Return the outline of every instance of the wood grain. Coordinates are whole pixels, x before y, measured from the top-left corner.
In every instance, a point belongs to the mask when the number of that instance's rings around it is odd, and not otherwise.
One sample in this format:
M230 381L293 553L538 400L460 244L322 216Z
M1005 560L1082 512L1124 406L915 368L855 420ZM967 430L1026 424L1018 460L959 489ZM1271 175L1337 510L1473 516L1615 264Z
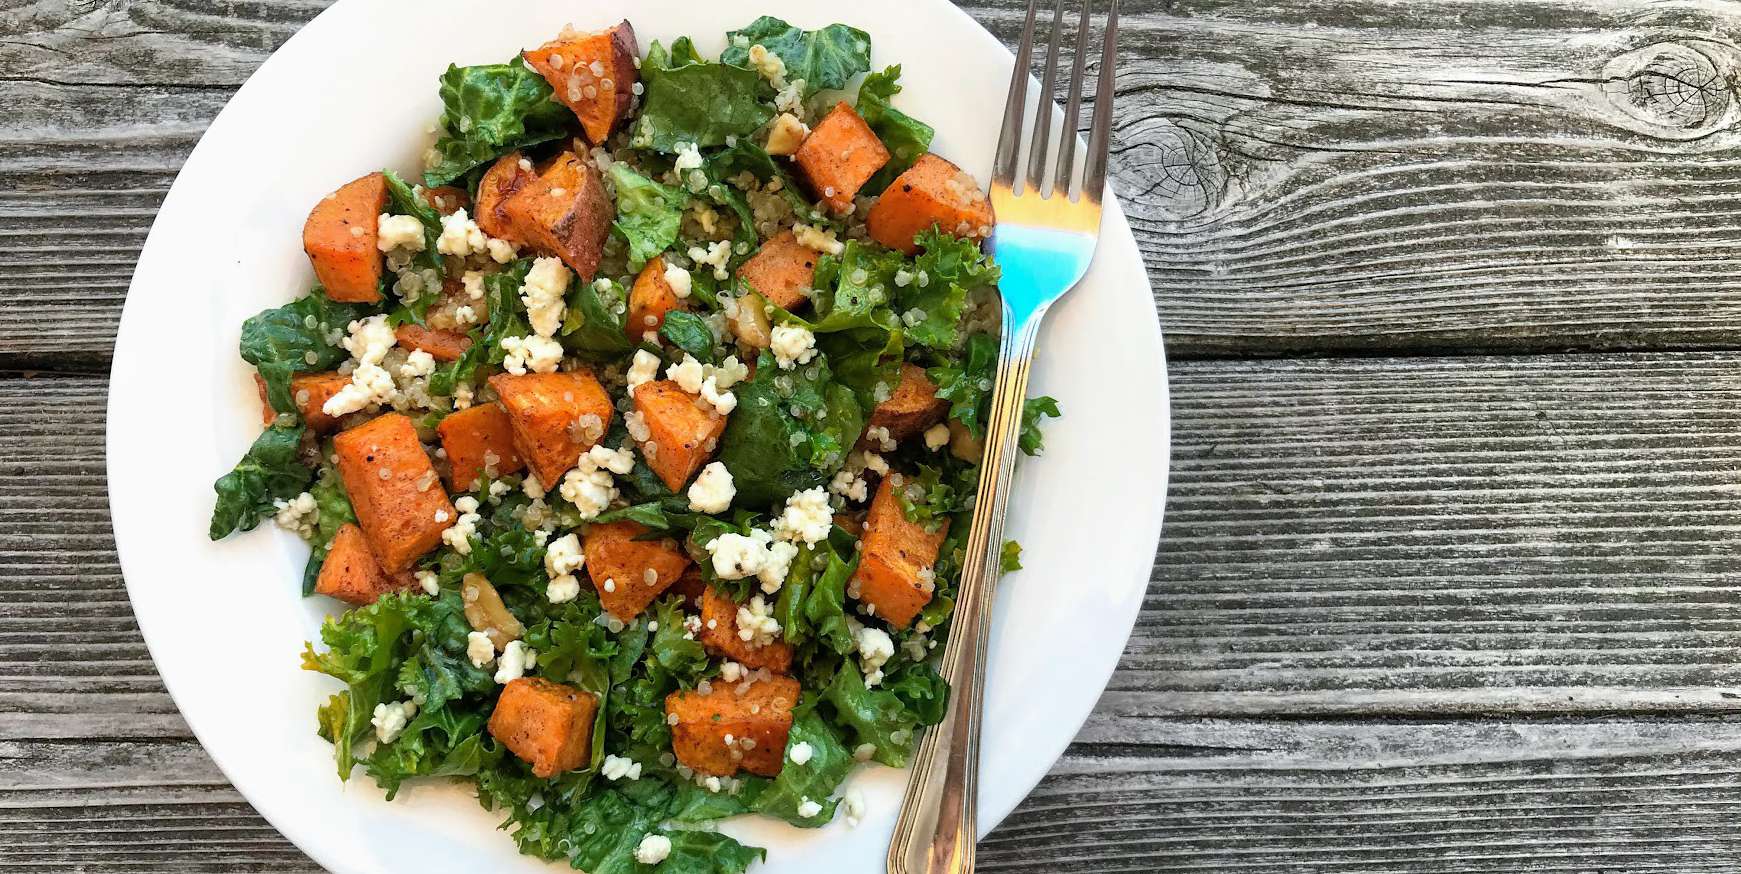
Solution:
M1177 357L1495 350L1731 348L1741 323L1734 247L1741 241L1738 66L1741 11L1691 0L1641 6L1592 0L1450 1L1421 7L1381 2L1182 0L1125 4L1113 170L1146 260L1172 353ZM35 3L0 26L0 101L15 110L0 132L0 237L16 243L0 252L11 304L0 312L0 366L101 367L145 227L186 153L238 83L323 3ZM1020 30L1018 1L962 4L1007 42ZM85 332L59 327L70 312Z

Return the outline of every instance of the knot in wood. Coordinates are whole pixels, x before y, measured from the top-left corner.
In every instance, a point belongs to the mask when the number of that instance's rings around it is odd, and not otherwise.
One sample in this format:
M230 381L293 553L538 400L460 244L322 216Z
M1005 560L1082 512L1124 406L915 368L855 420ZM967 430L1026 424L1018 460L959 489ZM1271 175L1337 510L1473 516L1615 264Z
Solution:
M1130 145L1118 161L1126 181L1121 185L1139 201L1157 202L1161 212L1173 219L1196 217L1212 212L1221 204L1227 189L1229 173L1224 161L1218 133L1199 129L1164 118L1151 118L1135 123L1126 140Z
M1644 132L1676 139L1698 136L1731 124L1737 106L1731 63L1683 43L1665 42L1645 46L1611 60L1604 72L1604 93L1633 121L1643 123Z

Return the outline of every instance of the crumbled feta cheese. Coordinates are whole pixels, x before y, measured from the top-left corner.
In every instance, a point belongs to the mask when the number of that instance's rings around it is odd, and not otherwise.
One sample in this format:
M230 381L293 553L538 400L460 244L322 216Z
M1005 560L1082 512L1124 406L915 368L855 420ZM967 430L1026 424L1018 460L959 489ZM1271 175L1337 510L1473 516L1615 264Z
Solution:
M923 435L924 443L927 449L931 451L938 451L949 443L950 433L946 424L940 423L926 430Z
M441 218L442 230L437 242L437 251L441 254L465 257L477 252L483 252L487 246L488 238L475 222L468 215L465 209L459 209Z
M714 408L715 412L721 416L726 416L735 410L738 402L734 392L722 390L718 383L718 375L711 375L703 381L700 392L700 397Z
M720 778L716 776L709 776L702 781L702 785L710 792L715 793L720 792L722 785Z
M889 475L890 469L885 459L879 454L867 451L862 453L860 459L862 468L880 476Z
M782 112L787 113L798 114L804 112L803 95L805 80L801 79L795 79L788 82L786 86L778 91L774 99L775 107Z
M856 470L844 468L836 472L829 485L830 493L838 495L850 501L863 503L869 497L868 484L862 477L862 469Z
M480 631L471 631L467 637L467 656L473 667L483 669L495 660L495 652L493 643L487 633Z
M514 260L517 255L517 247L513 243L501 239L491 238L486 241L486 249L491 259L498 264L506 264Z
M844 246L836 237L835 233L831 230L802 223L798 223L793 226L796 242L824 254L839 256L844 250Z
M747 672L742 664L734 661L726 661L721 666L720 678L727 683L735 683L744 678ZM698 621L700 617L695 617Z
M441 539L461 555L470 555L472 548L471 538L476 534L477 526L482 517L476 512L476 501L467 496L455 503L456 509L461 509L461 514L454 524L443 531L441 535ZM464 509L464 504L469 501L471 510Z
M727 385L735 384L747 370L733 358L720 368L702 364L691 355L686 353L682 361L667 368L667 378L677 383L685 392L698 395L720 415L728 415L737 407L736 395L725 389ZM722 385L721 379L727 380L726 385Z
M636 861L645 865L656 865L667 859L672 849L672 842L668 837L656 834L647 834L637 847L634 854Z
M709 244L705 247L691 247L688 251L689 258L699 266L712 266L716 280L724 281L730 278L728 266L732 251L731 241L718 241Z
M777 54L769 50L760 44L753 44L748 51L748 59L753 67L776 89L785 87L787 70L783 59Z
M872 445L885 452L896 450L897 444L887 428L882 426L874 426L866 430L864 437L867 444Z
M306 491L287 501L279 500L274 502L277 509L274 519L279 526L296 534L304 540L312 540L318 532L319 512L318 503L311 493Z
M877 628L860 625L852 628L866 687L878 685L883 678L882 666L894 655L894 645L891 637L885 632Z
M801 541L807 544L815 544L828 536L833 524L833 516L827 493L821 486L794 493L788 498L781 515L774 520L771 529L774 537L780 540Z
M518 640L508 642L498 659L498 669L494 677L495 683L504 684L523 677L525 672L535 667L537 653Z
M733 477L723 463L715 461L706 465L688 489L689 508L693 511L712 514L721 513L728 510L736 494Z
M822 810L822 805L817 802L804 797L797 810L799 817L807 819L812 818L820 814Z
M400 366L399 373L402 378L412 379L431 376L437 367L433 356L421 349L415 349L408 354L405 363Z
M402 249L412 252L422 252L426 247L423 223L416 216L383 214L378 215L377 227L378 237L377 243L379 251L386 252L396 249Z
M462 289L469 300L482 300L486 292L484 281L484 274L477 271L466 271L461 278Z
M854 789L846 793L843 799L841 808L847 826L856 828L863 820L867 807L863 794L860 790Z
M693 288L692 278L688 270L673 263L667 262L663 275L665 281L675 296L680 299L687 299L692 292Z
M417 712L418 706L414 701L407 700L395 703L379 703L374 709L371 723L374 727L377 739L382 743L389 743L397 738Z
M578 536L572 532L550 542L547 547L544 560L549 580L546 596L550 603L563 603L574 600L580 592L580 583L575 573L584 567L585 559Z
M631 393L640 385L656 380L661 362L660 358L644 349L636 351L626 375L627 390Z
M780 156L794 155L810 132L808 127L794 115L788 112L780 115L775 119L769 131L765 149L769 155Z
M561 496L575 506L583 520L590 520L606 510L618 494L612 474L625 475L633 471L634 454L627 448L613 450L601 445L596 445L579 457L576 467L567 472L560 488Z
M538 257L529 271L521 288L521 298L527 309L528 320L535 333L546 338L552 337L562 325L565 312L565 297L573 274L559 259L551 257Z
M680 174L684 172L701 168L704 162L696 143L690 142L675 143L675 157L673 168Z
M372 405L391 403L397 393L397 386L389 373L380 366L386 355L396 346L397 340L394 330L388 324L386 315L375 315L365 319L352 321L347 327L347 334L339 343L352 357L351 381L322 405L322 411L331 416L341 416L364 409Z
M781 627L776 618L772 615L773 607L768 604L761 594L753 595L749 602L739 607L736 618L739 638L755 649L774 643L781 633Z
M548 337L534 335L525 337L506 337L501 342L501 347L505 353L503 368L514 375L522 375L528 372L541 373L553 373L558 370L563 356L563 348L559 342Z
M681 361L668 367L666 373L667 379L674 381L686 392L692 394L699 394L706 375L703 364L686 352Z
M813 755L813 748L809 743L801 741L793 745L787 754L792 763L801 766L808 763L811 759Z
M739 579L758 574L766 560L768 553L766 548L771 539L767 532L753 529L749 535L742 535L734 532L723 534L703 546L710 553L715 573L723 579Z
M809 363L818 353L814 347L815 341L814 333L802 326L782 324L773 327L771 335L771 350L774 354L780 369L790 370L800 365Z
M433 571L421 570L415 573L415 578L420 588L428 595L432 597L439 595L440 590L438 576Z
M730 356L722 364L715 366L709 365L714 368L708 375L714 377L718 389L728 389L740 382L747 380L749 375L748 367L735 356Z
M614 781L625 779L632 782L638 780L641 775L642 765L628 757L607 754L600 766L600 772L607 780Z
M476 311L473 306L467 305L456 307L454 314L454 320L457 325L464 325L477 324L478 322Z

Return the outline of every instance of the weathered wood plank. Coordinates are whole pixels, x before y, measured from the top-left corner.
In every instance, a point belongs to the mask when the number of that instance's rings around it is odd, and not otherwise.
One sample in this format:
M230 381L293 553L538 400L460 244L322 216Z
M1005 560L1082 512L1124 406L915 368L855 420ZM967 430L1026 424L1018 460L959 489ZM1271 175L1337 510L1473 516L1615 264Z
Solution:
M1741 864L1741 839L1731 825L1741 806L1741 725L1713 720L1607 720L1363 723L1359 722L1147 719L1137 735L1096 718L1034 794L981 847L982 870L990 872L1294 872L1407 871L1421 874L1616 871L1726 874ZM229 871L311 872L318 870L257 817L191 742L0 743L0 867L44 872Z
M1738 72L1741 11L1691 0L1640 7L1589 0L1437 3L1429 15L1409 4L1295 0L1258 6L1224 0L1126 4L1114 170L1147 262L1175 356L1492 349L1732 347L1741 324L1735 244L1741 241ZM321 2L291 4L38 3L4 24L13 37L0 41L0 101L12 108L0 145L0 236L22 241L0 257L11 306L0 312L0 364L100 368L144 229L181 160L231 90ZM1020 28L1017 0L963 4L1006 41Z

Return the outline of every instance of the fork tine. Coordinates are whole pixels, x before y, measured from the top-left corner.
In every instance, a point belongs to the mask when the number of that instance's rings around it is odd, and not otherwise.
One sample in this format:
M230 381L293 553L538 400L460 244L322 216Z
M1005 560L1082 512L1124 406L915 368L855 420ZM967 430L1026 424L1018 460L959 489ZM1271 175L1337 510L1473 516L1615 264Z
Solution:
M1031 61L1034 29L1038 0L1029 0L1021 41L1018 46L998 145L994 161L993 184L1013 187L1016 176L1025 111L1027 83Z
M1096 103L1086 159L1083 194L1099 202L1105 186L1115 92L1114 76L1117 56L1117 38L1118 0L1112 0L1106 20L1100 71L1095 99Z
M1068 197L1074 198L1075 192L1070 185L1074 175L1075 152L1085 69L1085 59L1088 39L1091 28L1092 0L1084 0L1080 16L1068 98L1061 135L1060 157L1055 179L1055 188L1064 191Z
M1046 188L1047 167L1046 160L1050 144L1056 74L1064 39L1063 15L1064 9L1064 0L1056 0L1046 55L1035 128L1030 151L1029 167L1026 186L1042 196L1048 196L1050 192Z

